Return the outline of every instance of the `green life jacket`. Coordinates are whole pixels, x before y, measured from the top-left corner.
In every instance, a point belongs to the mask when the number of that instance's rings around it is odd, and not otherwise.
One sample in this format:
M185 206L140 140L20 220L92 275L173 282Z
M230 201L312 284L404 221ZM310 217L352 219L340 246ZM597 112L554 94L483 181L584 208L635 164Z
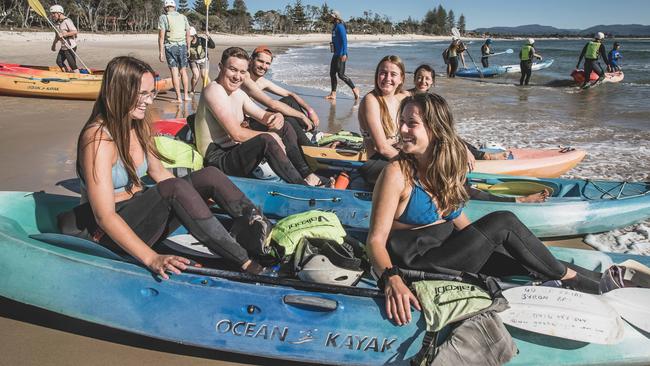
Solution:
M201 169L203 166L203 157L190 145L181 141L164 136L156 136L154 139L158 151L164 156L172 160L172 163L167 163L162 161L164 167L172 171L175 176L183 176L188 174L193 171Z
M592 59L590 60L598 59L598 52L600 48L601 44L600 42L590 41L587 46L587 48L585 54L585 59Z
M414 282L413 284L423 311L427 325L427 331L438 331L448 324L465 319L476 314L492 305L493 300L488 292L475 285L456 281L432 280L434 281L422 281Z
M357 134L353 133L354 132L346 131L342 130L334 134L321 138L318 142L318 146L323 146L331 143L336 141L340 141L355 144L363 143L363 138Z
M529 44L527 44L523 46L521 50L520 59L522 61L526 61L531 60L532 55L533 51L533 46Z
M186 27L187 21L184 15L174 11L170 13L166 14L167 24L165 36L165 43L186 43Z
M206 56L206 50L204 46L204 42L208 42L203 37L197 36L197 40L195 44L190 44L190 55L189 59L193 61L199 60L203 60Z
M279 253L279 256L288 256L294 253L301 239L305 237L307 238L328 239L343 244L346 233L335 213L315 210L305 212L288 216L276 223L271 233L271 240L281 248L283 248L283 253Z

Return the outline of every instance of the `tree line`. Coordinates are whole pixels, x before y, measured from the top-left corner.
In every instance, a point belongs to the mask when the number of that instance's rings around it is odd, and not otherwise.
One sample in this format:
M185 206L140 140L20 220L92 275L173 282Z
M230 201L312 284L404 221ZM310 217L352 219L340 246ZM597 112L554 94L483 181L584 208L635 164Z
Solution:
M327 16L332 10L327 3L317 6L303 3L299 0L287 4L284 9L270 10L260 10L251 15L244 0L212 0L208 11L209 17L208 22L211 32L224 32L237 34L256 33L318 33L329 32L332 26ZM94 32L148 32L157 30L159 17L162 13L163 0L40 0L47 11L51 5L58 4L64 7L67 16L71 18L80 30ZM454 12L439 5L427 11L423 19L419 20L411 18L394 23L387 15L365 10L362 16L348 18L345 22L348 32L354 34L404 34L402 33L448 35L453 27L457 27L464 34L466 19L462 13L456 20ZM48 28L47 22L30 9L26 0L0 0L0 27L13 29L20 28ZM204 1L196 0L191 4L186 0L177 0L177 10L187 16L190 23L198 29L204 29L206 9Z

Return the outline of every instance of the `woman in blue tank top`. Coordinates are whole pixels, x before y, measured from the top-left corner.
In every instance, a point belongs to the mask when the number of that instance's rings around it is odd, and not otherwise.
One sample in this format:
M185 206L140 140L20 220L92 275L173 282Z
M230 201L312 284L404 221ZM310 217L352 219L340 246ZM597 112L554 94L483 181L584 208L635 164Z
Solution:
M423 93L408 97L401 103L399 111L399 129L402 145L399 158L391 161L381 174L375 187L367 249L375 273L382 278L386 297L386 310L389 318L401 325L411 320L410 305L420 308L417 300L399 275L399 268L433 272L440 267L467 272L497 275L529 274L542 280L562 280L565 286L588 292L598 292L597 274L578 268L572 269L555 259L545 246L511 212L503 211L491 213L472 223L461 210L468 197L464 185L468 168L468 159L465 145L456 133L451 113L445 100L440 95Z
M248 256L261 254L271 226L245 195L220 171L212 166L192 173L183 179L175 177L163 167L161 160L170 161L158 152L151 136L149 115L145 112L156 96L154 72L148 64L133 57L115 57L106 67L99 94L90 117L80 133L77 148L77 172L82 182L82 204L71 211L58 216L61 233L87 238L118 252L125 252L145 265L155 274L167 280L169 273L179 273L191 263L188 259L177 255L163 255L154 250L157 243L183 223L192 235L212 251L246 271L259 274L263 268ZM208 201L216 203L235 219L230 234L214 216L207 205ZM141 178L147 174L156 184L150 188L144 185Z

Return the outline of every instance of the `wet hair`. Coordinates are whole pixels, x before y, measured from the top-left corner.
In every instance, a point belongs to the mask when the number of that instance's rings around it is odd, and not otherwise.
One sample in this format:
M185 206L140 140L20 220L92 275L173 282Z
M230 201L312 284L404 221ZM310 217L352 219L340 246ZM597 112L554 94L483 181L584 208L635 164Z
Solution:
M429 145L433 144L428 165L424 174L419 174L418 178L424 189L434 197L441 214L445 215L459 208L469 198L464 185L468 171L468 154L466 146L456 132L453 118L449 106L443 97L433 93L420 93L406 98L401 102L399 110L400 122L402 114L406 106L410 104L415 104L419 106L424 124L430 138ZM417 170L417 165L415 157L400 151L399 164L406 181L413 185Z
M221 59L221 65L225 65L225 64L228 59L228 58L233 57L245 60L248 62L249 60L249 56L247 52L242 48L238 47L229 47L223 51Z
M400 70L402 81L396 88L395 93L401 93L404 82L405 72L405 67L400 57L395 55L388 55L381 59L376 68L374 79L374 89L370 92L377 98L380 109L380 115L382 127L387 138L394 135L397 132L396 125L391 116L386 103L380 91L379 86L377 81L379 74L380 67L384 62L388 62L397 66Z
M435 85L435 70L428 64L422 64L415 69L414 75L414 79L416 79L419 72L422 71L426 71L431 73L432 79L432 85Z
M108 64L104 72L99 93L90 116L82 129L77 142L77 158L76 169L79 176L83 178L80 159L81 151L88 146L99 140L98 148L102 141L110 141L115 144L119 158L123 163L130 181L135 185L141 186L134 162L129 152L131 132L132 128L145 154L152 154L158 159L168 162L172 161L159 153L153 141L150 128L151 119L149 113L145 114L144 120L140 121L133 120L130 114L137 106L140 96L142 76L148 73L154 78L155 73L149 64L136 58L128 56L120 56L112 59ZM94 136L84 144L84 135L88 129L94 126L98 126ZM105 138L101 136L103 130L109 131L110 137ZM131 187L127 187L127 191L131 192ZM95 160L97 155L95 150Z

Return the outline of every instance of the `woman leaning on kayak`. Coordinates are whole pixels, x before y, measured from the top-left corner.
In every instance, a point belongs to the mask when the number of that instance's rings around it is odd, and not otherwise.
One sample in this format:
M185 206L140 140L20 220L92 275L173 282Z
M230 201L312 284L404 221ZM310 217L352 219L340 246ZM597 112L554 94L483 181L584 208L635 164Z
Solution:
M221 171L212 167L193 172L184 179L176 178L162 166L161 160L166 160L157 150L151 136L147 108L152 104L156 94L153 69L147 64L133 57L116 57L108 63L102 82L100 92L90 116L79 136L77 148L77 171L82 183L82 204L59 218L59 225L63 233L84 237L116 251L126 252L144 264L154 273L166 279L168 272L179 273L190 264L189 260L180 256L159 254L151 248L181 224L212 251L235 264L245 271L257 273L263 269L249 258L247 251L233 239L211 212L206 202L214 201L235 219L235 225L245 226L251 237L263 242L269 228L267 221L247 198ZM140 179L146 174L157 183L147 188Z
M598 292L598 282L588 277L588 270L580 274L554 258L548 250L510 211L493 212L472 223L462 211L468 196L464 186L468 159L465 145L456 133L449 107L443 98L435 94L417 94L404 99L399 108L399 132L403 145L398 158L390 162L380 176L374 191L369 235L367 243L369 256L376 274L381 276L385 284L386 308L389 318L401 325L411 320L410 303L420 310L418 302L394 267L432 272L440 267L474 273L483 273L498 276L520 274L530 274L542 280L562 280L563 285L587 292Z
M375 85L373 90L364 96L361 102L358 117L360 130L364 140L364 146L368 155L368 161L358 170L362 177L371 185L375 183L381 171L388 161L398 155L399 151L396 146L399 142L396 121L399 104L409 93L403 90L405 71L404 64L398 56L391 55L383 57L377 66L375 74Z

